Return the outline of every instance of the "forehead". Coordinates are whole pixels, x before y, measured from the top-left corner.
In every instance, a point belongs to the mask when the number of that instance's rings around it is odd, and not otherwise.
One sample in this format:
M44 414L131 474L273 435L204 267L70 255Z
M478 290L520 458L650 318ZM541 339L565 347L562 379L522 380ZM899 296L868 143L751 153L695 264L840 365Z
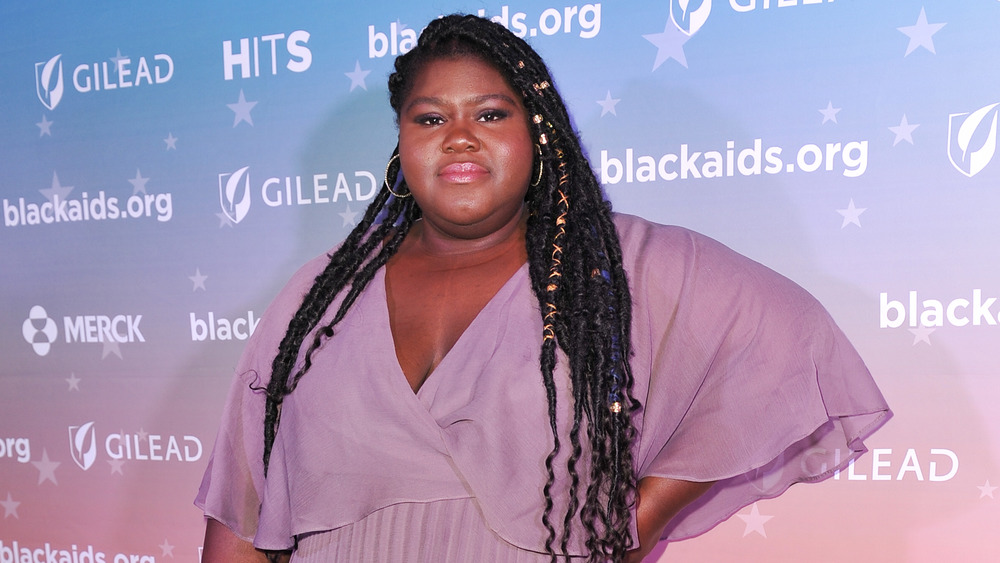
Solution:
M521 105L521 96L514 91L500 72L492 65L478 57L469 55L454 57L436 58L428 61L421 66L413 80L412 86L404 103L404 107L410 104L416 99L433 98L455 100L500 94L510 98L517 104Z

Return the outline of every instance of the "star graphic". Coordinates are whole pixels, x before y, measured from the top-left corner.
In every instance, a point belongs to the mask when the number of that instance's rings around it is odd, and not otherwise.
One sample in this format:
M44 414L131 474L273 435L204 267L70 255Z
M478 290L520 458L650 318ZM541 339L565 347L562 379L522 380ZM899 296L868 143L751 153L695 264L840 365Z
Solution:
M123 60L129 58L122 55L120 49L116 49L116 56L108 59L112 62L112 70L117 74L118 61Z
M860 229L861 225L859 218L860 214L867 210L867 208L857 208L854 203L851 197L848 207L845 209L838 209L837 212L843 216L842 229L849 224L856 224Z
M51 461L47 454L47 449L43 449L43 453L41 461L30 462L39 470L38 486L47 480L49 480L58 485L56 478L54 474L55 470L60 464L60 462Z
M914 335L913 346L916 346L919 342L923 342L930 346L929 336L937 329L934 328L921 325L922 326L907 329Z
M663 32L654 34L644 34L643 37L657 47L657 53L652 71L654 71L665 62L672 58L678 61L683 67L687 68L686 58L683 50L683 46L690 37L682 32L668 19Z
M204 291L206 290L205 281L208 277L200 273L200 268L196 268L196 272L193 276L189 276L189 279L194 283L192 292L200 288Z
M344 212L338 213L343 219L343 228L349 225L353 226L357 226L356 220L356 216L360 213L356 211L352 211L348 203Z
M173 555L172 551L175 546L169 544L166 538L163 544L159 545L162 551L162 556L169 556L173 559Z
M829 121L837 122L836 114L843 108L834 108L832 105L832 101L830 101L825 109L818 110L823 116L823 120L821 124L824 124Z
M111 474L116 474L123 475L123 471L122 468L125 461L122 459L110 459L112 460L107 460L110 465Z
M257 103L258 102L248 102L245 98L243 90L241 88L237 103L226 105L235 113L233 126L234 128L242 121L246 121L249 125L254 126L250 112Z
M43 114L42 121L36 124L40 129L40 137L47 135L51 136L51 125L55 122L47 120L47 116Z
M79 382L82 380L76 376L75 373L71 373L70 377L65 379L69 385L68 391L77 390L75 391L80 391L79 386Z
M912 133L920 124L911 124L909 123L905 114L903 114L900 125L887 128L895 135L893 146L904 140L913 145Z
M103 347L102 354L102 360L112 354L116 355L119 359L123 359L121 354L120 347L118 342L113 340L106 340Z
M141 427L137 435L140 442L144 442L147 440L148 436L148 432L147 432L142 428Z
M986 480L985 484L981 486L977 486L981 493L979 498L988 497L992 499L994 498L994 492L999 486L991 486L989 480ZM11 498L8 492L8 500Z
M61 185L56 172L53 172L53 178L51 188L39 190L46 198L49 202L53 202L54 197L57 196L61 199L64 200L74 188L71 186L61 186Z
M143 178L139 169L137 169L136 177L128 180L133 186L133 196L141 192L145 195L147 193L146 188L146 184L149 178Z
M354 70L344 74L351 80L350 91L353 91L356 87L360 87L367 91L367 87L365 82L365 78L372 71L368 70L362 70L360 66L360 62L356 61Z
M172 132L168 132L168 138L163 139L166 144L166 150L176 150L176 143L178 139L172 135Z
M233 227L234 223L225 213L219 212L214 214L220 219L219 229L226 226Z
M903 26L896 29L908 36L909 40L904 57L910 54L919 47L923 47L933 54L936 54L932 36L947 24L941 23L929 24L926 17L924 8L922 7L916 23L911 26Z
M754 503L749 514L736 514L746 524L743 537L745 537L752 532L756 532L765 538L767 537L764 528L764 524L774 516L760 515L757 503Z
M603 100L599 100L595 102L602 107L601 116L602 117L608 113L617 116L615 107L618 102L620 102L620 99L615 99L611 97L610 91L607 91L606 98Z
M0 506L3 506L4 510L4 519L12 515L15 519L19 519L19 516L17 512L17 507L21 504L20 501L14 501L9 491L6 500L0 501Z

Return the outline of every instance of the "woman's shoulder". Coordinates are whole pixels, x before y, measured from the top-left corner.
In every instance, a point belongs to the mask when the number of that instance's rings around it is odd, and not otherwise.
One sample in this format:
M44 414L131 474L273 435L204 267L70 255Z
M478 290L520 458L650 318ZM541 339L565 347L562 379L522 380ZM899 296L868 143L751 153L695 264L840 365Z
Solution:
M686 233L698 234L681 226L660 224L638 216L619 212L612 212L612 218L621 239L648 236L654 232L658 236L682 236Z
M245 349L243 360L248 360L259 355L264 358L273 358L291 320L296 314L302 304L305 297L311 290L317 279L330 263L333 249L309 260L298 268L289 278L267 306Z
M317 277L321 275L330 263L335 251L339 248L339 244L329 250L310 259L300 266L290 277L278 294L275 299L297 299L301 301L302 297L309 291L314 284Z
M707 236L687 228L675 225L660 224L638 216L615 212L612 217L616 227L624 257L640 255L654 250L659 257L664 253L683 256L704 247L714 247L723 252L740 256L721 243Z
M622 250L623 264L634 290L644 290L668 287L688 295L701 295L710 300L721 299L725 295L771 299L792 299L808 307L814 298L798 285L781 274L733 250L724 244L708 236L683 227L659 224L637 216L615 213L614 218Z
M262 318L262 322L266 321L270 324L278 323L287 327L287 323L295 313L305 297L316 282L316 278L320 276L330 262L333 250L315 257L302 264L287 280L268 305Z
M618 234L626 269L630 267L645 267L663 265L674 267L684 264L692 265L696 260L705 265L732 261L737 265L751 261L713 238L681 226L660 224L638 216L614 212L613 219Z

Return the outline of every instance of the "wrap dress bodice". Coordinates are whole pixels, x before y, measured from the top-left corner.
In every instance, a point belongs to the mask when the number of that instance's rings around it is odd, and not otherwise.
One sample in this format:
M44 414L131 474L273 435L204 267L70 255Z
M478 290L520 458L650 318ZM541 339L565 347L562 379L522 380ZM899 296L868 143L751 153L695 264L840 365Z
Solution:
M382 268L312 358L313 365L285 401L266 480L262 469L264 388L271 363L292 314L328 259L324 256L305 265L267 309L239 364L212 457L196 502L208 514L263 549L289 549L298 543L301 560L351 560L360 553L394 554L372 560L468 560L544 560L543 487L547 478L544 460L553 448L546 398L538 365L542 335L541 317L525 265L520 268L485 306L415 394L395 358ZM664 532L666 540L698 535L757 499L776 496L794 482L822 480L865 451L862 440L890 417L887 406L861 359L821 305L795 283L699 234L622 215L615 215L632 296L633 395L644 405L633 417L638 433L633 449L637 474L717 483L673 520ZM555 375L560 436L567 436L572 402L566 358L559 352ZM565 447L555 463L554 514L562 514L566 503ZM572 530L569 552L584 554L582 531Z

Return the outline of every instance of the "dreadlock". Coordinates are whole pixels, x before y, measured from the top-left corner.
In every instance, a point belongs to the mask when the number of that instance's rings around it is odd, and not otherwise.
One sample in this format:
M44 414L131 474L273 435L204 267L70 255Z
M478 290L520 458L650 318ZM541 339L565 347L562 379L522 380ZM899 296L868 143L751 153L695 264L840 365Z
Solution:
M403 103L423 65L435 59L474 56L495 67L522 98L539 151L540 181L525 196L528 209L526 240L531 286L540 306L543 337L539 362L554 446L544 462L548 478L543 487L545 548L554 563L560 554L566 554L575 520L582 524L590 561L622 561L631 545L629 526L636 488L631 446L636 433L630 417L641 406L631 395L631 298L622 264L621 249L609 206L582 150L564 104L542 59L528 44L497 23L473 16L450 15L430 22L413 50L397 58L389 81L390 103L398 118ZM421 211L412 198L404 197L409 187L391 159L384 186L367 210L363 219L333 254L291 320L272 365L265 415L264 467L266 472L279 420L281 404L310 367L312 354L334 334L334 329L375 274L397 250ZM557 427L557 395L554 377L557 345L567 355L573 403L570 431L563 437ZM570 481L565 491L553 491L556 484L554 461L566 440L570 451L565 465ZM566 495L568 505L560 523L553 513L553 494ZM332 320L315 330L334 299L345 294ZM294 366L308 334L316 330L298 370ZM589 474L581 476L578 466L589 467Z

